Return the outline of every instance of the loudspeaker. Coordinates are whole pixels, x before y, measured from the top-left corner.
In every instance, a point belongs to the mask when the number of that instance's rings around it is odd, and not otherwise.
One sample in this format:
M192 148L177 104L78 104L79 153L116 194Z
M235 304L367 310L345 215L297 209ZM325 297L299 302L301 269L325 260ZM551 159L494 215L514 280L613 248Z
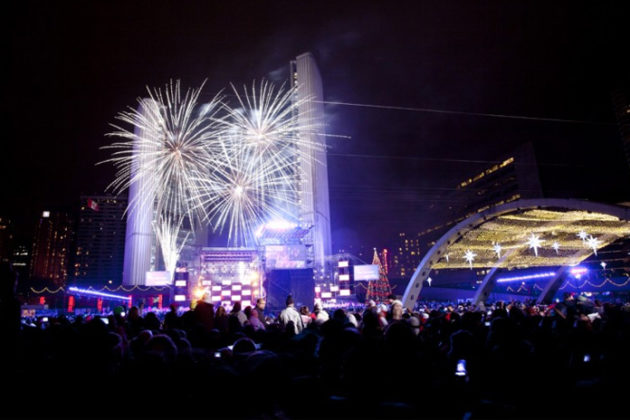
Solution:
M267 308L271 311L278 311L286 308L286 299L289 294L292 294L297 310L301 306L306 306L312 310L315 296L314 289L313 268L307 269L294 269L272 270L267 274L266 284L267 298L266 296Z

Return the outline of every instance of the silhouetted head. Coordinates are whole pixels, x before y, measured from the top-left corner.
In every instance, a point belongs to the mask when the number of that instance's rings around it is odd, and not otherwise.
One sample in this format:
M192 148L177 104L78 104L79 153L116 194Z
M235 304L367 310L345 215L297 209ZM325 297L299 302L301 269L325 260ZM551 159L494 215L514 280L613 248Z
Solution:
M260 309L264 309L266 305L266 300L263 298L258 298L256 302L256 308Z
M246 355L256 351L256 346L253 340L247 337L238 338L234 343L232 352L235 356L240 355Z

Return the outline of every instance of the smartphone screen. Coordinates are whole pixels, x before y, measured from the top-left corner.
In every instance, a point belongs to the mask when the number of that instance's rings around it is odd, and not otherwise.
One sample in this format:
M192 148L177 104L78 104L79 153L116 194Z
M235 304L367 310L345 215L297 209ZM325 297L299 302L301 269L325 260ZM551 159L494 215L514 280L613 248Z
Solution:
M466 365L466 360L462 359L457 362L457 364L455 374L457 376L464 376L467 374Z

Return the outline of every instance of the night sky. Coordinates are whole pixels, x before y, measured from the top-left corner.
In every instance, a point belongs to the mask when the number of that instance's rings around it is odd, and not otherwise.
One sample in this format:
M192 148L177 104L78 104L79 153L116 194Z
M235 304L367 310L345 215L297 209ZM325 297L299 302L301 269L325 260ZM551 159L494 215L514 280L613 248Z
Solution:
M0 213L15 219L19 231L30 232L39 212L49 206L77 205L79 194L101 193L115 175L112 166L94 166L108 155L98 148L112 142L104 136L116 113L134 104L147 85L158 88L172 79L181 79L184 86L197 87L206 79L205 96L209 98L232 82L240 85L264 77L278 82L287 79L289 59L311 50L321 70L326 101L465 112L460 113L422 112L326 104L327 132L348 138L329 138L329 175L334 249L353 245L388 246L398 231L419 232L429 222L422 216L458 183L528 140L545 141L570 150L596 143L614 160L620 158L621 142L611 100L611 91L629 82L628 2L466 2L238 1L206 2L70 1L14 1L4 10L3 41L8 44L3 109L9 128L3 139L2 167L3 201ZM466 112L562 119L587 122L556 122L470 115ZM567 159L567 170L596 171L598 167L574 167Z

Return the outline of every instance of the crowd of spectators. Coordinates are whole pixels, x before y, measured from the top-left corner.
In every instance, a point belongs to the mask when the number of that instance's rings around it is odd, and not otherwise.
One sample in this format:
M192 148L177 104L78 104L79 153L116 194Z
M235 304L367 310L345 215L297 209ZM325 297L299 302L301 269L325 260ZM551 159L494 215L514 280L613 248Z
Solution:
M618 303L603 303L570 296L553 305L499 301L490 305L420 303L410 312L396 299L349 309L296 306L289 295L284 311L274 314L267 312L264 300L243 309L238 303L228 312L202 298L192 310L181 313L174 306L164 315L131 307L127 314L122 307L107 316L63 316L23 323L11 331L7 322L3 334L12 341L3 340L6 387L4 407L23 417L129 417L350 418L446 417L450 418L533 417L623 417L626 409L630 328L630 306Z

